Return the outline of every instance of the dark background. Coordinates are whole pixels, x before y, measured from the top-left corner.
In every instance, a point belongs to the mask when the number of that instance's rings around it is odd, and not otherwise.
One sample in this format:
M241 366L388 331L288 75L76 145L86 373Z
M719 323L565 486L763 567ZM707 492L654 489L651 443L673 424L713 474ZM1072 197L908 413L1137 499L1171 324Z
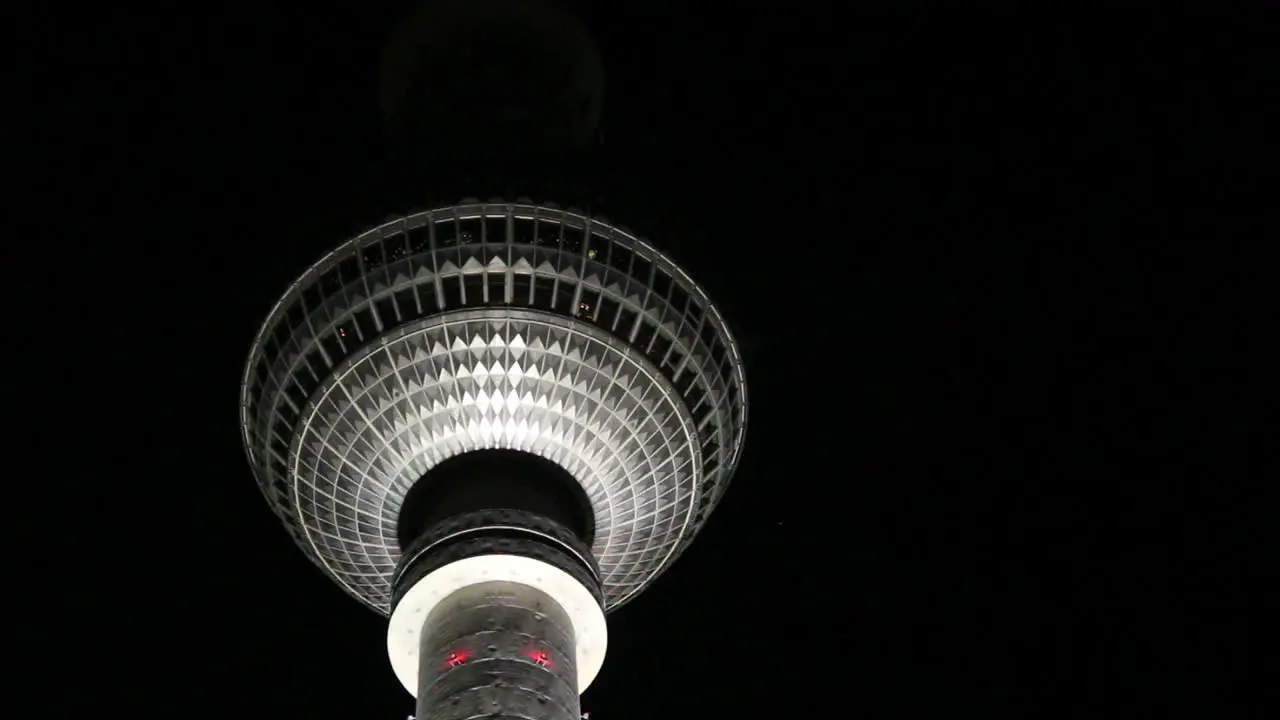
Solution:
M1273 206L1260 156L1274 141L1273 15L1138 9L1052 14L990 3L693 3L579 3L604 50L608 77L602 155L619 188L663 207L651 217L614 217L672 252L717 299L744 346L752 402L746 455L727 497L693 548L643 596L611 617L610 658L582 703L595 720L683 717L1159 716L1191 707L1234 718L1263 716L1251 696L1264 651L1250 606L1250 584L1275 566L1261 556L1274 412L1256 379L1273 318ZM15 518L41 541L12 553L38 580L20 646L28 667L55 673L43 700L97 714L402 718L413 709L385 660L384 621L341 593L291 545L256 490L237 435L238 382L253 333L290 280L326 249L401 208L381 206L374 188L388 153L376 107L378 50L404 3L230 2L147 7L43 8L23 41L12 138L24 182L40 197L14 267L20 300L10 348L49 383L12 382L6 390L35 434L9 482L35 490L60 519Z

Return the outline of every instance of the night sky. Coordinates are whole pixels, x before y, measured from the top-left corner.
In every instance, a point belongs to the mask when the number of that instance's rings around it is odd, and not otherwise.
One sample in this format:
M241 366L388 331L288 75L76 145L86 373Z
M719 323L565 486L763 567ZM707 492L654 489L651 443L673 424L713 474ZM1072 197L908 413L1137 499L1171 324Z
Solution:
M1169 708L1207 707L1223 718L1261 717L1248 699L1258 623L1248 609L1265 515L1263 445L1275 432L1252 413L1272 410L1251 379L1274 321L1265 262L1245 257L1273 243L1274 202L1252 164L1275 135L1263 113L1275 79L1263 54L1274 41L1274 16L1107 14L940 10L926 3L692 3L579 2L604 51L608 79L601 157L618 193L643 197L662 212L616 219L672 253L719 303L743 345L751 401L745 458L724 500L692 548L642 596L612 616L606 668L582 699L593 720L672 718L1168 717ZM70 243L27 248L70 272L17 274L56 349L38 362L56 381L26 411L48 435L33 465L65 519L39 568L30 656L60 674L48 701L98 715L403 719L413 708L385 658L385 621L341 592L292 545L255 486L237 431L239 382L253 334L287 284L331 246L403 209L378 199L388 152L376 105L378 50L405 2L230 2L40 13L17 138L51 150L22 161L27 181L53 201L37 223Z

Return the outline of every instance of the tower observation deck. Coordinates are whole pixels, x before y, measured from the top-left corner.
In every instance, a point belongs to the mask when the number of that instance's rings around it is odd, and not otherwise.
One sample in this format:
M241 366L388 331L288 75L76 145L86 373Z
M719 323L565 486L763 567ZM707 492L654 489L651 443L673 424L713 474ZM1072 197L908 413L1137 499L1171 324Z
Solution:
M578 719L580 694L602 668L607 642L605 613L636 597L687 548L721 497L740 455L746 423L746 388L739 350L718 311L700 287L652 243L591 213L520 199L452 203L394 219L346 241L301 275L273 308L252 345L241 389L241 424L246 451L263 494L303 552L347 593L389 619L387 646L393 671L416 699L419 719L494 717ZM558 135L524 122L528 117L561 118L559 112L536 108L514 125L488 125L511 151L523 135L538 153L581 137L579 130ZM551 13L531 0L474 0L466 5L500 10L459 19L450 40L520 13ZM450 2L425 6L449 15ZM561 33L568 21L544 22Z

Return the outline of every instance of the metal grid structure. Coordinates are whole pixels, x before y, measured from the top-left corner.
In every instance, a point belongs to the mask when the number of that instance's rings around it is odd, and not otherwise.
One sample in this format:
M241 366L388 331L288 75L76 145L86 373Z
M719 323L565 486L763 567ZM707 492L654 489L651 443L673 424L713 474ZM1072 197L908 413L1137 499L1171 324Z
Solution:
M435 464L471 449L508 448L533 452L559 463L582 484L594 508L596 531L592 550L601 569L606 607L619 607L653 581L690 542L718 501L739 458L746 421L745 381L738 347L704 292L678 267L647 243L599 218L547 205L477 201L411 215L379 226L342 245L303 274L272 311L253 344L241 392L243 438L260 487L303 551L352 595L383 614L389 610L391 580L399 555L395 524L408 487Z

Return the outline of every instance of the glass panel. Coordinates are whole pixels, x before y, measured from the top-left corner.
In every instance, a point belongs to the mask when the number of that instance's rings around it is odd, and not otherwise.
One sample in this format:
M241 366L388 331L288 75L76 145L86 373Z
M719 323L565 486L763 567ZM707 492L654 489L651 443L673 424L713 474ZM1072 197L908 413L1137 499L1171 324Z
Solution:
M329 296L341 290L342 286L342 282L336 267L331 267L322 274L319 284L323 295Z
M364 248L361 253L366 273L370 273L384 265L386 261L381 241L376 241Z
M325 377L328 371L328 367L318 349L314 349L306 354L305 358L307 365L315 377L321 378Z
M496 304L506 302L505 286L507 273L500 271L488 273L488 304Z
M594 260L602 264L605 262L608 252L609 243L608 239L598 234L593 233L585 238L587 240L586 255L588 259Z
M466 245L479 242L483 232L480 218L469 218L457 221L458 225L458 234L457 236L459 245Z
M295 329L298 328L304 324L305 320L305 315L301 306L300 302L295 300L289 307L285 315L288 327Z
M506 217L485 217L483 229L484 235L483 240L486 244L501 245L506 245Z
M296 382L288 382L285 392L286 396L292 401L295 407L300 409L306 406L307 392Z
M400 321L403 322L420 317L422 313L417 303L417 299L413 288L411 287L397 291L394 296L396 307Z
M321 297L321 291L318 283L313 283L304 289L302 295L302 299L305 310L308 314L320 306L322 302Z
M464 276L462 285L463 289L463 304L466 306L479 306L485 304L484 289L484 275L475 274Z
M531 293L533 285L533 276L524 274L515 274L512 279L513 283L513 296L512 303L518 305L527 305L531 303Z
M666 359L666 364L670 369L673 374L680 369L683 360L685 356L678 348L673 347L669 352Z
M671 309L676 319L684 316L686 311L689 299L687 292L681 286L673 284L671 291L670 299Z
M593 317L599 302L599 291L588 288L584 288L579 301L577 314L589 318Z
M601 327L607 330L613 330L615 320L617 319L620 306L618 302L606 295L602 295L599 300L599 309L596 318L596 324Z
M404 233L399 233L384 238L383 243L384 250L387 262L390 263L406 259L409 253L408 250L407 239Z
M711 322L705 322L700 329L700 337L707 347L708 351L717 344L715 329Z
M647 351L650 343L654 337L656 332L656 328L647 317L641 317L639 330L632 345L642 351Z
M563 230L563 249L568 252L575 253L581 253L583 246L584 231L580 228L566 226Z
M463 306L461 279L456 275L441 278L441 286L444 297L445 309L450 309Z
M625 275L629 273L633 255L629 249L617 243L612 243L607 260L609 266Z
M380 322L380 327L383 329L397 325L401 319L396 309L394 299L389 293L378 299L375 304L376 314L377 318Z
M566 282L561 282L556 285L554 304L554 309L560 312L570 314L574 314L573 303L577 285Z
M648 354L655 364L662 366L667 352L672 346L672 341L667 337L661 333L655 336L650 352ZM664 374L670 374L665 372L664 367Z
M691 328L697 328L701 325L703 318L703 311L701 306L695 297L691 296L690 297L686 314L688 318L688 323Z
M723 363L727 356L727 350L721 345L717 345L712 351L712 362L718 367Z
M658 270L654 274L652 281L653 294L659 298L665 298L670 294L672 283L670 278L664 271Z
M513 220L513 242L516 244L532 244L535 236L535 222L531 219L517 218Z
M538 309L549 310L553 310L554 288L555 280L545 277L539 277L534 286L534 292L532 305Z
M340 261L338 267L339 275L343 284L351 284L360 279L360 272L359 263L355 256L350 256Z
M411 229L407 232L409 252L412 254L417 254L425 252L429 249L429 225L424 225L420 227Z
M259 362L255 368L254 374L259 383L264 382L268 376L270 371L270 364L268 359L265 355Z
M537 223L535 243L540 246L558 247L561 227L560 223L542 219L538 219Z
M615 328L615 332L622 337L629 339L639 313L627 306L623 306Z
M435 223L436 247L441 248L454 247L458 242L458 233L459 231L457 221L453 220L445 220Z
M331 361L336 364L340 360L345 357L345 352L338 339L335 333L325 333L321 340L321 345Z
M631 276L641 282L643 286L647 287L650 281L650 277L652 269L652 264L648 259L638 254L635 254L631 271Z
M353 312L354 323L358 331L360 340L366 342L377 336L378 332L377 327L367 306Z

